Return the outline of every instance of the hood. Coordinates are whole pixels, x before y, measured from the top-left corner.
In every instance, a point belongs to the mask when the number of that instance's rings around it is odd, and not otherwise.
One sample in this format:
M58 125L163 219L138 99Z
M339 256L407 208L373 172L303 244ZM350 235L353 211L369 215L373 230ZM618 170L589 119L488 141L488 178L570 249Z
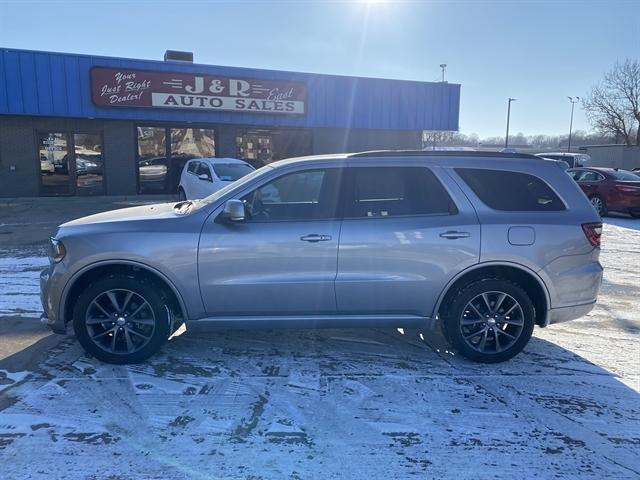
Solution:
M155 220L165 218L173 218L182 216L185 212L181 213L175 208L176 202L167 203L139 206L109 211L84 217L67 222L61 225L61 227L68 227L93 224L116 222L134 221Z

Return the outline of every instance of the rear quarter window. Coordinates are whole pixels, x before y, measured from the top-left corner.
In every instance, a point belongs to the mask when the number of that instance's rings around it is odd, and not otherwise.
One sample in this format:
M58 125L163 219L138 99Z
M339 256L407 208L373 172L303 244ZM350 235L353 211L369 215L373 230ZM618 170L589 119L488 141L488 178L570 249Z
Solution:
M479 198L484 203L493 209L507 211L556 211L565 210L565 205L547 183L538 177L525 173L499 170L464 168L455 168L456 172Z

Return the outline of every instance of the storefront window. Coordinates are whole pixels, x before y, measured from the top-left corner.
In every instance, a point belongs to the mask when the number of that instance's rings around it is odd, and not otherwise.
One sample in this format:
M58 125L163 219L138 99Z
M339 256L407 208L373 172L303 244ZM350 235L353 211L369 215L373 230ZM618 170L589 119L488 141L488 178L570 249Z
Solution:
M67 136L63 133L58 133L48 132L39 135L39 157L41 180L41 193L44 195L66 195L71 193L71 186L68 149L67 146Z
M176 193L182 169L187 160L194 158L211 157L215 156L215 133L213 129L190 128L144 127L140 126L138 130L138 159L139 193ZM170 141L170 148L167 152L167 137Z
M74 138L75 167L76 179L76 190L79 195L97 195L104 194L104 190L103 175L104 169L102 153L102 139L100 134L75 133Z
M137 158L138 166L139 188L139 193L166 193L168 189L167 176L169 166L166 149L166 129L155 127L138 127L138 154Z
M257 168L262 166L271 162L273 158L272 143L272 139L270 135L266 133L260 133L248 132L236 138L237 157L247 161Z
M273 161L292 157L308 155L312 153L312 135L310 131L298 129L258 129L254 130L248 130L244 132L236 138L236 147L237 157L251 163L254 167L258 168Z

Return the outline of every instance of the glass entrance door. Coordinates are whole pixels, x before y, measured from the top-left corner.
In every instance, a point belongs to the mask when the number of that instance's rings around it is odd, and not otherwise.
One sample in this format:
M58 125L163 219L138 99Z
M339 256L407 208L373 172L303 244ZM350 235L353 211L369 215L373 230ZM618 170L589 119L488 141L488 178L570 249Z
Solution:
M38 135L38 149L42 195L104 195L103 171L102 138L101 134L93 133L77 133L45 132Z
M104 171L102 151L102 140L101 135L90 133L75 133L73 137L75 167L76 187L76 193L80 195L104 195L104 184L103 179Z
M67 136L65 133L53 132L38 134L38 149L40 170L41 186L41 191L42 195L68 195L72 193L72 186L71 175L69 167L69 157Z

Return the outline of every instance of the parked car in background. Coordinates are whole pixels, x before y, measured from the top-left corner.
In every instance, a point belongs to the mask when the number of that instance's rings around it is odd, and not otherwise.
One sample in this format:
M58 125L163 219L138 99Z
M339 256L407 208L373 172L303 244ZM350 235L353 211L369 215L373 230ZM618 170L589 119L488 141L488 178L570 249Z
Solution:
M47 158L47 156L41 154L40 157L40 168L41 174L52 175L54 174L55 170L53 162Z
M202 200L136 207L97 214L61 225L51 240L50 265L41 275L43 319L55 332L64 333L71 324L80 343L90 354L104 361L116 363L140 362L154 353L183 322L191 333L212 328L293 328L411 327L426 330L440 324L445 337L459 353L475 361L493 363L510 359L526 346L536 325L541 327L581 317L594 307L603 274L599 259L602 222L579 188L555 163L529 155L488 152L450 152L392 151L296 158L277 162L252 172ZM197 160L199 166L216 167L215 159Z
M591 161L591 157L587 154L583 154L566 152L549 152L547 153L539 153L535 155L537 156L549 159L566 162L570 168L588 166Z
M601 216L605 216L609 211L628 213L635 217L640 217L640 175L633 172L620 169L592 167L588 168L576 168L567 170L568 174L576 181Z
M189 160L183 168L178 189L179 200L185 200L200 199L206 197L255 170L255 168L248 163L242 160L231 158L212 158L201 158Z

